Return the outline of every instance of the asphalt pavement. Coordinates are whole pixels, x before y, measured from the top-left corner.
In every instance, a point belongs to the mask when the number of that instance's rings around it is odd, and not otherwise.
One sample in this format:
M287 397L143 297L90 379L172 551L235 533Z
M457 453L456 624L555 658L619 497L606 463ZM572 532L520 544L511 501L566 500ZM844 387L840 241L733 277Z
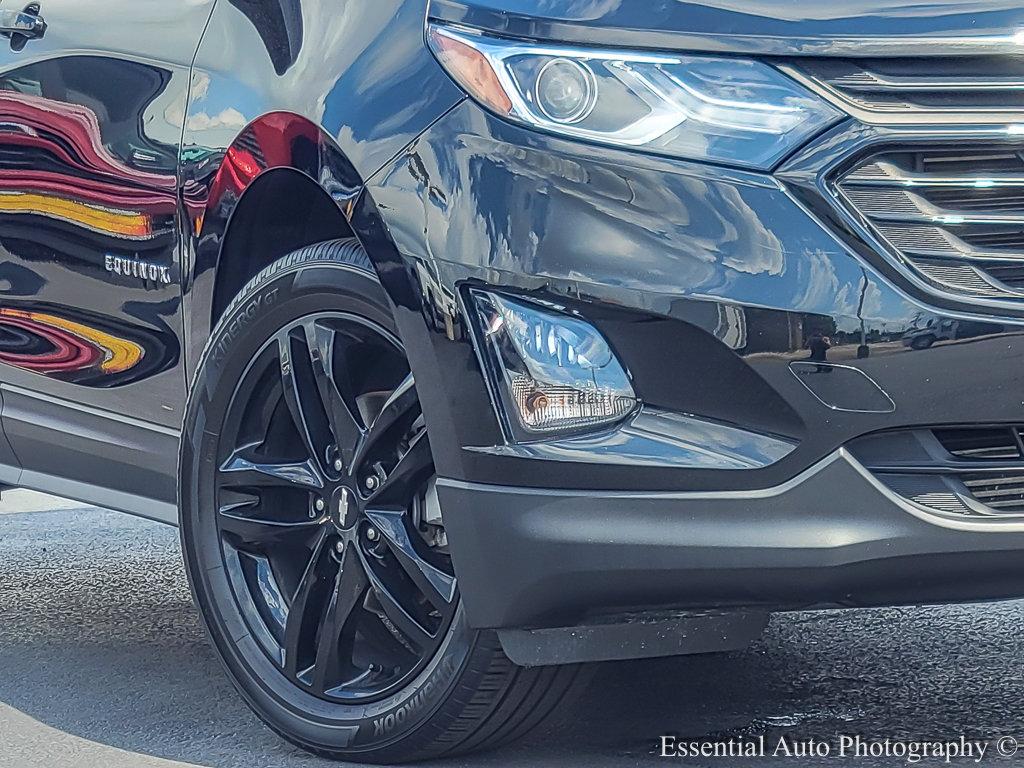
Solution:
M983 763L1024 764L1024 601L981 605L791 614L774 617L763 639L743 653L599 665L578 697L531 737L502 752L431 764L435 766L558 766L562 768L671 764L712 766L837 765L841 736L861 736L865 743L943 741L978 738L990 743ZM174 529L123 515L22 491L6 492L0 502L0 760L2 768L141 768L188 765L213 768L332 765L294 749L265 729L237 698L207 644L190 599ZM798 758L781 753L766 757L659 757L660 738L669 734L679 739L749 746L763 736L769 752L784 738L786 745L828 744L830 755ZM1020 758L997 757L995 739L1021 737ZM892 754L855 758L856 765L902 765L908 760Z

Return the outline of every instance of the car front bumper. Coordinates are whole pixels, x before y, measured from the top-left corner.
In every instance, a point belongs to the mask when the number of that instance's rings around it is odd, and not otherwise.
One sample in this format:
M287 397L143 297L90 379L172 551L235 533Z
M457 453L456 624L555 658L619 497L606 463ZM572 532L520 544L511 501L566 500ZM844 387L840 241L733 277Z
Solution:
M443 117L369 183L356 217L382 222L368 246L393 300L430 431L444 513L469 618L477 627L560 626L597 614L642 607L764 606L772 608L926 602L1024 595L1019 561L1024 525L1019 519L976 520L936 514L893 493L845 449L862 435L927 426L1024 423L1020 378L1024 356L1022 312L986 309L925 297L842 227L814 189L837 155L873 139L851 121L834 129L768 176L574 143L514 127L465 102ZM497 419L466 316L465 287L490 286L567 305L601 330L627 368L645 409L707 427L700 450L687 453L678 437L627 426L569 444L512 445ZM970 336L915 350L902 339L926 318L973 328ZM718 458L765 439L792 446L739 468ZM808 340L816 334L832 337L825 367L811 357Z
M1021 566L1024 531L999 525L958 525L897 497L869 474L848 452L839 451L787 483L767 489L735 492L591 493L491 486L447 480L439 482L439 492L460 579L460 587L471 622L480 627L566 626L668 604L678 609L755 608L774 610L966 601L1018 596L1024 583Z

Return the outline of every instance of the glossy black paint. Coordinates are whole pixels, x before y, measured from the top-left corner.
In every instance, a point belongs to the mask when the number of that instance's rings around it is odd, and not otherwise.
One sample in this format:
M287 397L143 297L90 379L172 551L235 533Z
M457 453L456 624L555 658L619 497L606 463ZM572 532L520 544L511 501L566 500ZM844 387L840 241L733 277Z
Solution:
M585 0L549 4L514 0L382 0L369 5L321 0L229 0L155 3L44 0L45 35L16 50L0 42L0 385L68 403L40 433L24 393L5 415L8 437L26 470L57 475L68 454L47 457L40 447L80 405L109 416L107 436L92 422L83 446L119 440L124 416L161 437L136 440L95 479L95 486L142 492L121 477L134 461L169 478L153 485L152 498L173 502L173 462L154 459L177 428L199 356L224 306L249 277L281 255L310 242L354 233L367 250L390 297L419 390L438 473L451 481L544 488L663 491L760 489L785 482L858 436L884 429L940 423L1021 422L1019 374L1024 356L1024 311L1010 304L956 302L933 294L894 268L864 226L832 205L828 180L845 159L901 138L913 128L866 127L849 118L795 153L768 175L567 141L502 122L465 98L424 46L425 21L431 17L539 39L773 55L997 53L1019 48L1024 11L1008 2L974 0L946 8L870 0L841 4ZM464 312L467 285L499 285L506 291L552 298L596 324L628 368L645 409L714 424L736 444L786 446L743 472L710 467L639 430L610 432L579 445L509 446L494 411ZM170 284L106 271L108 256L165 266ZM956 338L922 350L903 342L930 321L965 328ZM960 125L953 136L987 141L991 129ZM16 192L18 209L2 204Z
M49 0L40 9L48 27L42 37L29 40L18 50L5 40L0 47L0 265L0 381L167 426L179 425L184 401L177 221L177 155L189 81L189 62L213 3L170 4ZM107 272L107 259L139 260L166 268L170 283ZM161 33L169 27L178 30L174 36Z
M566 0L539 3L534 0L433 0L429 9L432 17L512 36L573 42L578 44L776 55L914 55L937 56L952 52L1013 53L1019 50L1022 13L1019 4L1002 0L967 0L963 2L918 4L887 0L854 0L838 3L811 3L798 0Z
M1015 376L1021 361L1020 320L992 316L977 324L968 358L987 361L969 379L944 375L951 349L913 350L900 339L926 317L943 317L942 311L914 299L874 266L880 259L862 259L810 213L796 182L812 161L798 156L778 173L794 185L766 176L576 144L512 127L466 102L444 117L368 185L400 251L413 261L436 315L453 314L455 286L469 280L543 293L577 309L601 328L633 375L637 392L646 403L664 410L693 414L800 441L796 451L770 467L729 475L701 470L664 472L614 462L582 472L551 461L529 468L513 457L486 457L457 448L501 442L485 413L486 395L476 377L463 374L477 365L469 344L452 343L444 328L460 329L457 317L436 326L443 332L425 333L411 320L402 332L422 334L412 349L434 346L415 361L418 377L437 376L429 390L446 393L433 415L455 433L437 449L440 472L453 478L495 483L513 475L522 484L557 485L570 476L575 487L673 489L762 487L786 480L858 434L903 424L1003 420L1020 408ZM815 333L835 340L827 359L864 373L884 394L863 387L863 376L837 377L835 402L824 404L791 372L790 363L810 356L808 345ZM828 144L859 131L850 123L825 139ZM878 398L895 406L878 409Z
M295 0L271 0L263 2L222 2L217 4L195 59L192 94L183 137L182 183L187 221L183 246L192 265L185 287L190 321L191 360L207 337L213 309L218 262L234 209L254 179L270 170L292 169L315 181L348 217L364 181L463 96L422 46L425 3L388 0L367 7Z

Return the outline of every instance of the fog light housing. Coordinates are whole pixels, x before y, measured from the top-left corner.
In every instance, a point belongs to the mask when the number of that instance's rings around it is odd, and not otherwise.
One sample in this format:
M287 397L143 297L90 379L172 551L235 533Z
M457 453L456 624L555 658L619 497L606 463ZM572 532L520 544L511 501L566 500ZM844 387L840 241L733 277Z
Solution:
M544 434L582 430L619 421L634 411L638 403L628 376L602 335L590 324L555 305L474 290L470 292L478 316L484 350L514 438L536 439Z

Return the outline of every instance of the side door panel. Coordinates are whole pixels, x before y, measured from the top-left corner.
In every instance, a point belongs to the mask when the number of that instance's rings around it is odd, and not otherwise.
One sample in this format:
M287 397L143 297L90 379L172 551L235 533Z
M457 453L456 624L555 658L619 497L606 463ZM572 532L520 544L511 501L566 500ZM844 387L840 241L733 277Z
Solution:
M47 26L41 39L0 39L0 386L4 393L4 424L12 446L26 468L86 481L97 473L78 453L113 437L127 423L139 430L138 451L146 452L146 428L168 440L181 424L185 393L182 338L177 165L189 88L190 65L214 0L40 0L38 9ZM75 462L48 433L64 421L73 433L80 421L89 423L66 441L75 445ZM137 482L127 478L112 487L152 486L142 472ZM131 445L123 459L131 462Z

